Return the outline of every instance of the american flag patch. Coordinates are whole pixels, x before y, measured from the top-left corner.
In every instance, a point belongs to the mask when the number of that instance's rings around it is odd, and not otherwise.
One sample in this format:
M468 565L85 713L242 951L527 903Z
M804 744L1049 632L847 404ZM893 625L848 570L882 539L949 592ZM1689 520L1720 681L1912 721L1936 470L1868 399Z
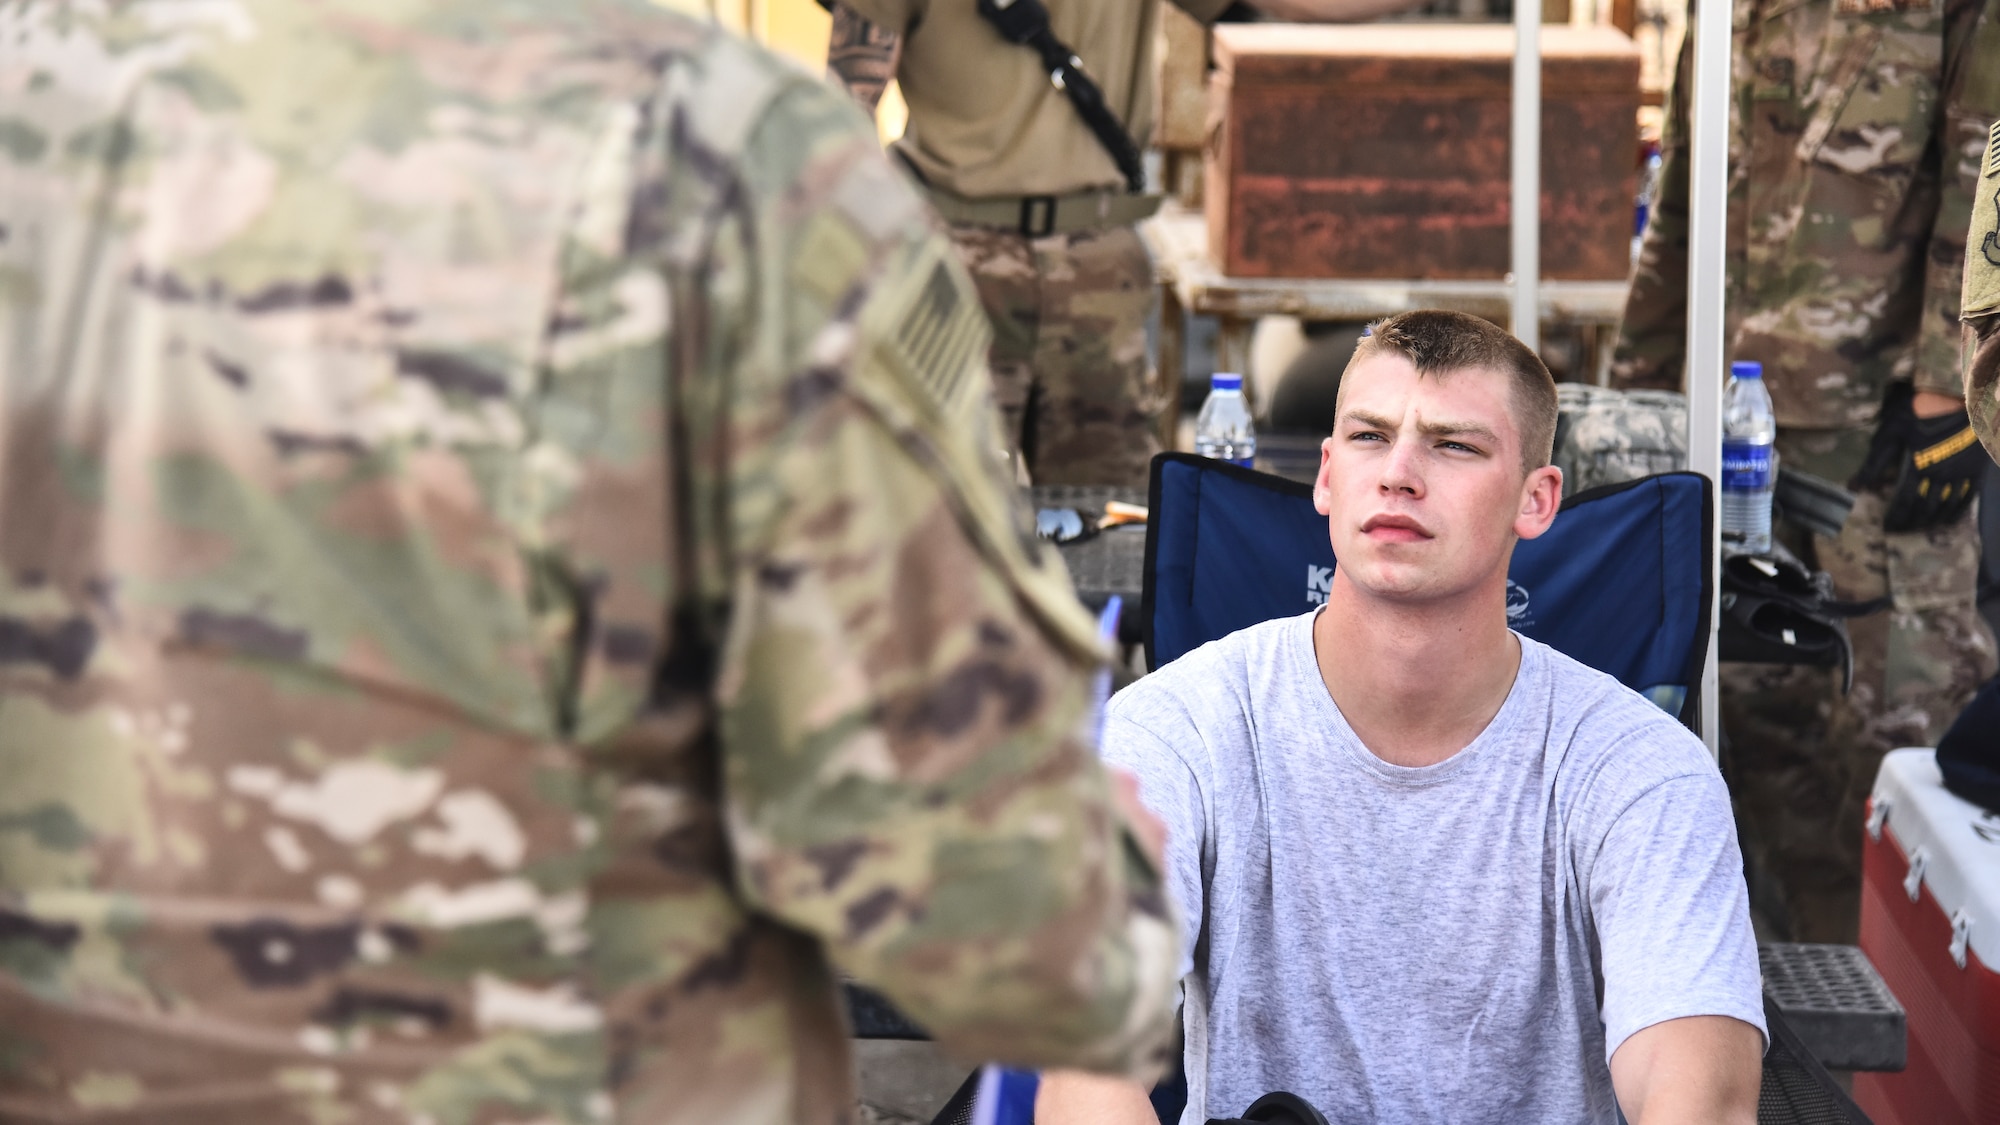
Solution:
M934 267L921 292L895 330L895 343L912 373L931 391L940 405L949 413L964 389L986 342L981 315L966 315L962 306L967 304L947 268L941 262Z

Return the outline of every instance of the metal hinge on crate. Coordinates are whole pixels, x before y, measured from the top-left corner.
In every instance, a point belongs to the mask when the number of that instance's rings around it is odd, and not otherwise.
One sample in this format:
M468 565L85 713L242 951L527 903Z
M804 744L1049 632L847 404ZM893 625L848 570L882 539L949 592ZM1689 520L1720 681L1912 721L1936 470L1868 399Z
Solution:
M1903 887L1911 902L1919 901L1923 875L1927 867L1928 857L1926 849L1920 846L1912 851L1909 858L1909 870L1903 882Z
M1893 802L1886 794L1877 794L1871 798L1870 809L1866 822L1866 829L1871 839L1878 841L1880 840L1883 827L1889 815Z
M1952 936L1949 947L1949 953L1956 966L1960 969L1966 969L1971 923L1971 919L1967 910L1961 908L1952 915Z

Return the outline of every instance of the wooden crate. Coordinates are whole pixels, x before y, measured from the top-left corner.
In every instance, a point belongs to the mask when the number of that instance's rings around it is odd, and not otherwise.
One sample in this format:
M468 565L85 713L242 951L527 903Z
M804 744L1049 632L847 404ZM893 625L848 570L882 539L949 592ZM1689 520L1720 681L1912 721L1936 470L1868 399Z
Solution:
M1211 253L1227 276L1433 279L1502 277L1509 269L1510 104L1513 33L1509 25L1401 24L1354 26L1254 24L1217 27L1213 37L1217 68L1209 80L1211 124L1205 190ZM1639 58L1630 38L1610 28L1546 26L1543 30L1541 275L1554 279L1621 279L1627 276L1634 215Z

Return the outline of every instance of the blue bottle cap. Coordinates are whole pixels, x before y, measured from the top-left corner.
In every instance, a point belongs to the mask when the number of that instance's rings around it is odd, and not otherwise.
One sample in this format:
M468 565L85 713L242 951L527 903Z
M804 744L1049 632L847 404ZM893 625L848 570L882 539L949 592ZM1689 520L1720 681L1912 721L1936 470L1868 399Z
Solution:
M1232 373L1214 373L1211 378L1211 390L1241 390L1241 374Z
M1762 374L1762 363L1751 361L1738 361L1732 363L1730 367L1731 376L1738 379L1761 380Z

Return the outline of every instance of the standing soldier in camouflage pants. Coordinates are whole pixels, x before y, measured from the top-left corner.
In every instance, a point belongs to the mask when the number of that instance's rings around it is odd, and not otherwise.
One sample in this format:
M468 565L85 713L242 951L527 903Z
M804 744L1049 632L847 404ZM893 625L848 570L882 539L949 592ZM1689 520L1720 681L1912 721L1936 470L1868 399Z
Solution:
M1123 171L1031 49L1006 40L977 12L978 0L837 0L829 51L829 69L872 112L890 78L897 78L909 108L909 128L895 150L946 222L991 318L995 335L990 359L1005 431L1037 484L1146 485L1160 408L1146 351L1145 323L1154 290L1150 256L1133 225L1158 209L1160 197L1127 189ZM1154 32L1160 0L1046 0L1053 34L1077 54L1131 140L1142 149L1151 128ZM1282 19L1360 20L1409 7L1414 0L1251 0L1252 7ZM1172 0L1204 23L1221 15L1231 0ZM1178 395L1178 371L1167 391Z
M1177 944L1155 871L1157 840L1135 844L1082 729L1099 645L1058 567L1024 530L993 437L983 316L951 249L848 99L705 24L636 0L233 0L83 4L30 0L0 10L0 924L0 1120L195 1125L842 1122L855 1102L835 973L860 977L965 1055L1149 1073L1170 1030Z
M1979 548L1971 504L1981 458L1969 432L1961 394L1958 303L1966 224L1988 120L2000 113L2000 0L1735 0L1727 286L1729 359L1761 361L1775 405L1782 464L1852 486L1860 498L1837 541L1780 525L1779 539L1831 575L1843 599L1891 598L1889 611L1853 621L1854 688L1842 699L1835 671L1771 666L1726 667L1722 700L1732 782L1753 873L1753 894L1798 941L1851 941L1857 928L1861 810L1882 754L1900 745L1931 745L1994 666L1994 642L1974 609ZM1613 373L1618 386L1679 388L1682 384L1688 224L1687 92L1693 71L1685 46L1669 112L1665 167L1626 312Z

